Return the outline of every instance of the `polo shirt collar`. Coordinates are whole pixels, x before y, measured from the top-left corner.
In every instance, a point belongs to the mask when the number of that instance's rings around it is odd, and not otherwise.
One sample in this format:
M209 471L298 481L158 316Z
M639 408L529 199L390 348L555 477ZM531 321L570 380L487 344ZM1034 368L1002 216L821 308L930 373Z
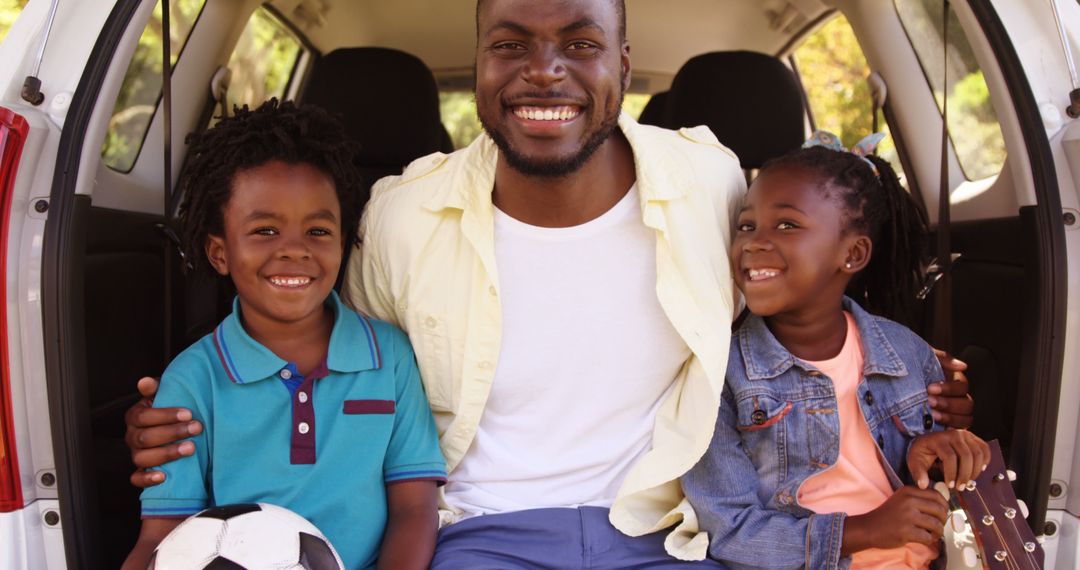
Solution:
M214 346L230 380L240 384L255 382L269 378L277 378L282 370L291 365L251 337L241 324L239 298L233 301L233 311L213 332ZM326 302L333 309L334 319L326 361L327 368L332 371L347 373L381 368L381 356L374 330L369 320L344 306L336 292L332 292Z

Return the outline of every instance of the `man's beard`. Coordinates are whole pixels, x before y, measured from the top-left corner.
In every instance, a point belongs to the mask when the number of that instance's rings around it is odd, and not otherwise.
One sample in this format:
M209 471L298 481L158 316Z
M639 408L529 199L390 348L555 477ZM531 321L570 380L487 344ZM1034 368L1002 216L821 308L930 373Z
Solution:
M503 135L480 116L481 123L485 131L494 142L511 168L527 176L547 178L561 178L573 173L580 169L615 131L618 127L618 120L622 97L620 96L620 105L616 106L616 112L605 118L597 130L590 135L578 151L569 156L543 160L530 157L517 151Z

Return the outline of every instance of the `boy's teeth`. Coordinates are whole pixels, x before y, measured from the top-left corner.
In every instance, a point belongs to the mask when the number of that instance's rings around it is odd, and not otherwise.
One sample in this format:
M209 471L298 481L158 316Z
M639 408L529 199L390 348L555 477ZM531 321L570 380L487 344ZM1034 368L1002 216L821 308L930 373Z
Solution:
M567 106L561 106L557 107L515 107L514 114L520 118L530 120L546 121L561 120L568 120L577 116L579 112L575 107Z
M270 277L269 279L274 285L286 287L298 287L310 283L311 279L310 277Z
M748 269L748 275L751 280L765 279L777 276L780 272L776 269Z

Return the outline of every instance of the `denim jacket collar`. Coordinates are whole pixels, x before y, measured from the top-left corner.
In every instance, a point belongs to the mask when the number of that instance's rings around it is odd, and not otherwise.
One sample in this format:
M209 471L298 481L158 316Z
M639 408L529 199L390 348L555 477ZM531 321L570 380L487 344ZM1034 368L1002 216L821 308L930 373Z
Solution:
M766 380L775 378L794 366L810 370L814 368L790 353L773 335L762 318L752 314L743 324L738 334L740 350L744 360L747 377L751 380ZM852 314L859 330L864 352L864 375L877 374L893 377L907 376L908 372L902 360L889 340L878 325L876 318L867 312L846 295L842 301L844 309Z

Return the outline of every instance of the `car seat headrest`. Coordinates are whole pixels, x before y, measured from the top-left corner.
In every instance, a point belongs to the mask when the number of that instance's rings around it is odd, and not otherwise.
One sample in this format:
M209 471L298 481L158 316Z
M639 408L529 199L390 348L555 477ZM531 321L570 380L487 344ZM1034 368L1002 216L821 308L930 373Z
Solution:
M744 51L706 53L692 58L677 72L667 98L663 126L674 128L707 125L722 143L734 151L745 169L758 169L766 161L799 148L805 139L805 109L802 91L794 73L777 58L761 53Z
M322 57L315 66L302 98L303 102L317 105L342 117L346 130L362 147L358 157L358 167L399 170L414 159L445 149L445 131L440 120L438 90L433 74L423 62L414 56L398 50L375 47L340 48Z
M642 111L638 123L659 126L665 126L663 122L665 117L666 109L667 91L656 93L651 97Z

